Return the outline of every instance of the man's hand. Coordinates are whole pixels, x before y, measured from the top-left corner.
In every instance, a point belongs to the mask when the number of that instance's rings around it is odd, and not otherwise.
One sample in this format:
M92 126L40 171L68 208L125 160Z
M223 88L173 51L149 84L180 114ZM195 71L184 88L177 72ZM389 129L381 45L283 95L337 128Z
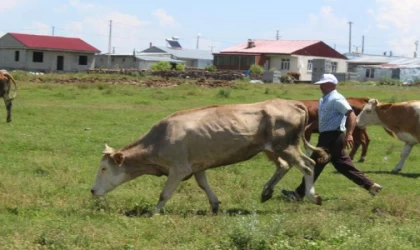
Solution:
M354 142L352 134L346 134L345 138L346 142L346 149L352 149L354 145Z

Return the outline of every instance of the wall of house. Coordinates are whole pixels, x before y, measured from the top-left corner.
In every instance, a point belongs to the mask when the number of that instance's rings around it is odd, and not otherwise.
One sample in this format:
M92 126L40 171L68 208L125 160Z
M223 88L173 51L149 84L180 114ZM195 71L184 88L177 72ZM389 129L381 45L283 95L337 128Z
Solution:
M274 69L283 73L281 74L287 74L287 72L300 72L300 81L312 81L312 70L308 69L308 61L316 59L325 59L329 60L333 62L337 62L337 68L336 72L347 72L347 67L346 60L342 59L334 58L328 58L309 56L291 55L293 56L287 55L270 55L268 61L269 59L269 70ZM281 70L281 59L290 59L290 68L287 70Z
M281 72L282 75L287 74L287 72L299 72L298 69L298 59L289 55L273 55L275 56L270 56L268 60L269 60L269 70L273 70ZM281 69L281 65L282 59L289 59L290 61L290 65L289 69Z
M384 78L392 78L392 69L377 68L371 67L366 67L360 66L356 69L358 76L357 80L362 82L369 81L378 81ZM373 77L372 78L372 74L367 74L367 71L371 70L374 69Z
M94 54L73 52L65 52L47 51L35 50L37 52L43 52L43 62L33 62L33 54L34 50L21 49L0 49L0 68L9 69L16 69L49 72L53 72L57 71L57 56L64 56L63 71L69 72L73 72L84 71L91 68L94 68L95 61ZM79 56L87 56L87 65L79 65ZM19 61L15 61L15 51L19 51Z
M203 60L197 59L199 60L192 60L192 66L190 67L196 68L203 69L210 65L213 65L213 60Z
M132 56L126 55L128 56L111 56L110 60L110 64L108 67L108 55L97 55L96 57L95 68L114 68L127 69L138 68L138 59Z
M332 62L336 62L337 63L337 67L334 73L346 73L347 71L347 62L345 59L331 58L318 57L308 56L298 56L299 73L301 74L301 80L304 81L312 81L312 69L308 69L308 62L311 60L320 59L324 59L328 60Z

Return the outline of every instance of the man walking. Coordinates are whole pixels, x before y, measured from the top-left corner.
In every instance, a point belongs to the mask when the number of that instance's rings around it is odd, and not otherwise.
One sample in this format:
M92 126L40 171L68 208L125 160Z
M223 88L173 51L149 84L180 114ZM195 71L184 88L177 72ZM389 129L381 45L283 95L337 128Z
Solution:
M356 116L344 96L339 93L336 89L338 82L337 78L331 74L323 74L322 78L314 84L318 84L323 95L320 99L319 104L319 137L317 147L321 147L327 150L331 156L330 160L336 170L355 183L369 191L371 195L376 195L382 188L382 186L372 181L355 167L351 159L345 151L345 147L349 148L353 147L353 139L352 135L356 124ZM282 190L282 194L293 200L302 200L305 193L305 184L303 179L301 183L294 191L286 190ZM314 170L314 182L315 182L328 162L326 163L316 163ZM314 152L310 158L316 159Z

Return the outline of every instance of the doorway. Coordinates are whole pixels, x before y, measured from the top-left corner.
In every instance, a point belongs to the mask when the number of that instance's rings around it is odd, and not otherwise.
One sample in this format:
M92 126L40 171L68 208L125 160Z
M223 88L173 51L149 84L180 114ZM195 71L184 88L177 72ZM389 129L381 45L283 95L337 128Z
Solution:
M57 56L57 69L58 71L62 71L64 68L64 56Z

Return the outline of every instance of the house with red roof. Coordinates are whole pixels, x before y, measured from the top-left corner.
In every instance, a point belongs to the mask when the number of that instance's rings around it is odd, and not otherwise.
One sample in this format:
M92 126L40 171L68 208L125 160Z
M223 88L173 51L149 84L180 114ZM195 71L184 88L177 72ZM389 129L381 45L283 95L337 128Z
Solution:
M282 75L291 72L296 72L300 73L300 81L312 81L313 62L317 59L324 59L330 62L331 68L331 73L343 72L347 72L347 58L343 55L323 42L316 40L250 40L220 51L219 53L213 53L214 57L214 65L219 69L248 70L252 64L262 65L266 70L275 71L280 71Z
M7 69L15 69L32 71L53 72L76 72L94 68L95 60L95 54L100 52L97 48L78 38L54 36L13 33L8 33L0 38L0 68Z

